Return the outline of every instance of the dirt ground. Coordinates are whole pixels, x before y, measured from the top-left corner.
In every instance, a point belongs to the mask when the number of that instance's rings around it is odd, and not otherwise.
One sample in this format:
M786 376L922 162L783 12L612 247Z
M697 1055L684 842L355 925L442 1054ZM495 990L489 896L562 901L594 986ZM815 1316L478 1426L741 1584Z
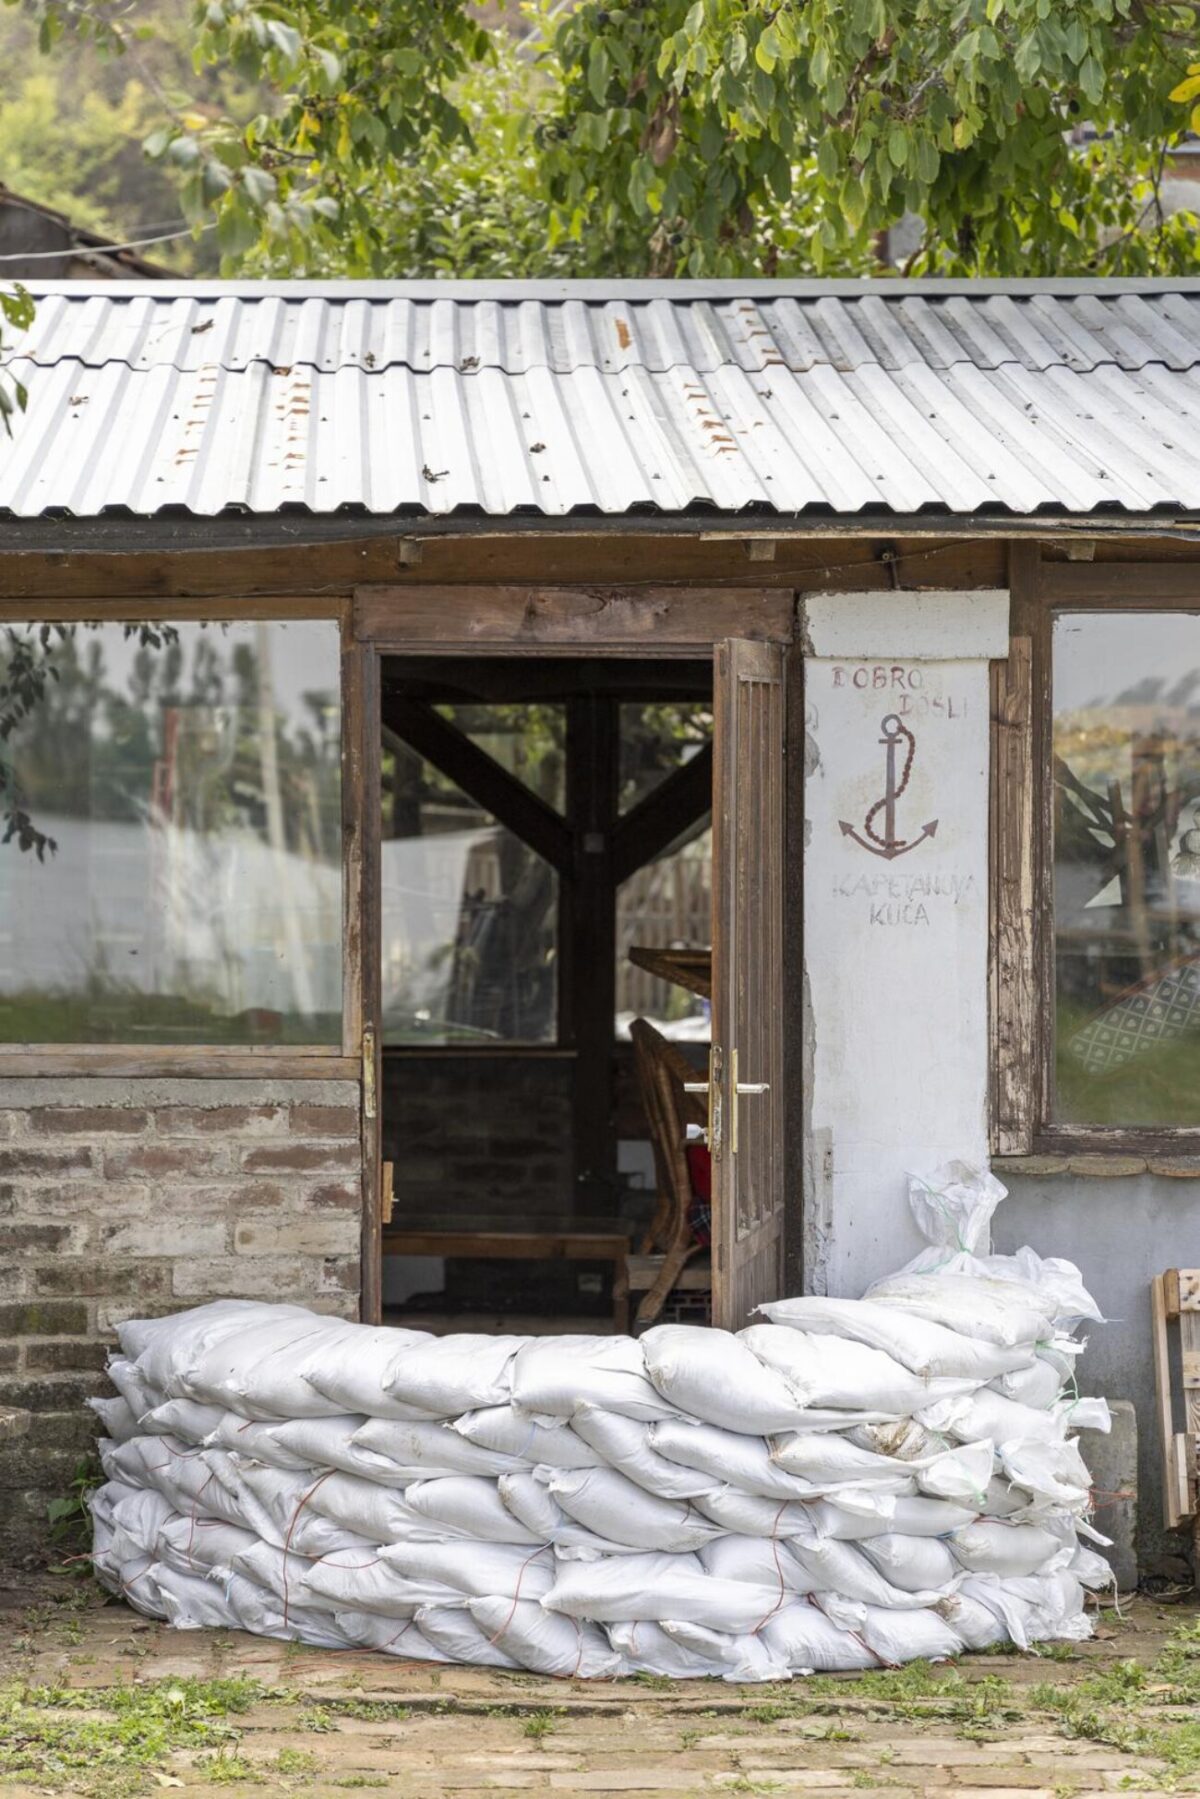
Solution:
M90 1583L62 1580L32 1604L20 1603L0 1617L0 1794L84 1793L110 1799L165 1790L334 1794L366 1788L417 1799L505 1792L662 1795L789 1794L845 1799L850 1791L897 1799L919 1793L942 1799L1070 1799L1092 1794L1200 1792L1200 1610L1142 1600L1105 1614L1094 1642L1033 1655L972 1656L955 1665L749 1687L657 1680L591 1683L407 1663L378 1655L330 1653L228 1633L174 1633L100 1597Z

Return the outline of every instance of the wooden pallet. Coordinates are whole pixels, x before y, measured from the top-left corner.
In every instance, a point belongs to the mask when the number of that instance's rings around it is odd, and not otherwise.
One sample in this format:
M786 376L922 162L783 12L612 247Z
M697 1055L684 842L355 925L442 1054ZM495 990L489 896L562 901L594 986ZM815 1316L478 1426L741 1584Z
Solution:
M1197 1489L1200 1472L1200 1269L1173 1269L1151 1279L1151 1301L1156 1390L1163 1461L1164 1517L1168 1529L1178 1529L1191 1519L1200 1525L1200 1494ZM1170 1343L1167 1326L1177 1322L1183 1406L1183 1431L1175 1430Z

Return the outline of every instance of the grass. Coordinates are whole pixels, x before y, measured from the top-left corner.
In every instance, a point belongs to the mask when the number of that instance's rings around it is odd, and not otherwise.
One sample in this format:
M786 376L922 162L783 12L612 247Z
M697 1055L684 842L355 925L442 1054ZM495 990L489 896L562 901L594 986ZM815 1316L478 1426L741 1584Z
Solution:
M539 1711L531 1714L522 1721L522 1733L533 1741L540 1742L557 1728L558 1718L556 1714L550 1711Z
M180 1751L195 1759L201 1776L218 1784L259 1779L258 1773L238 1756L239 1733L233 1720L263 1697L259 1683L247 1679L181 1680L97 1690L72 1690L11 1684L0 1689L0 1781L22 1781L50 1791L68 1786L72 1791L118 1799L155 1789L154 1775Z

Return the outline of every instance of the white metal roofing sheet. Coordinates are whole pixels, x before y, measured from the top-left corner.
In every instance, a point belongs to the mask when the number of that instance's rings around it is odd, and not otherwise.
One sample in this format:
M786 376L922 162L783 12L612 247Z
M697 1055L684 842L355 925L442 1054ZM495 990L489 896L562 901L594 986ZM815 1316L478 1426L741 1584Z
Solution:
M621 288L329 284L318 289L243 285L79 284L38 293L35 322L8 352L10 372L29 388L29 409L0 447L0 511L15 515L303 510L387 514L740 511L858 513L1200 510L1200 286L1194 283L950 285L867 284L627 284Z

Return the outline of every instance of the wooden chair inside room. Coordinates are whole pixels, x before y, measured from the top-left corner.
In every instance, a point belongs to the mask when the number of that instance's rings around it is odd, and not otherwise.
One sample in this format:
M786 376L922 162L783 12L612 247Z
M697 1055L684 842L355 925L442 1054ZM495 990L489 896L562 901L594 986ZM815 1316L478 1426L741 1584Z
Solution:
M657 1319L672 1288L684 1283L705 1290L711 1282L708 1267L689 1269L688 1264L705 1250L694 1234L692 1217L693 1187L685 1149L687 1124L705 1125L708 1110L701 1096L685 1092L685 1083L697 1080L697 1073L679 1049L642 1017L630 1024L638 1088L650 1132L656 1176L657 1198L656 1209L638 1255L630 1258L629 1277L631 1290L645 1289L636 1314L636 1324L645 1326Z

